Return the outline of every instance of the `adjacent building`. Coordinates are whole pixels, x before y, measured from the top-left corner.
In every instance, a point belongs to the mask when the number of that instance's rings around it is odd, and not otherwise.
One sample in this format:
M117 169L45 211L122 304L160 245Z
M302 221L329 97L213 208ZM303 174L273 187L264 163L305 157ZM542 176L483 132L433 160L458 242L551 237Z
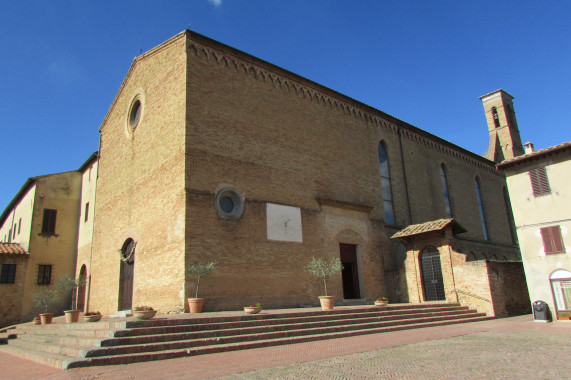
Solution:
M79 201L81 186L81 174L76 171L65 172L29 178L0 217L0 264L1 268L0 285L0 326L30 320L42 310L34 305L33 294L45 289L53 289L58 280L63 276L73 277L75 272L77 245L77 226L79 211ZM63 297L49 312L60 312L65 308L69 308L69 298Z
M525 154L502 161L498 167L505 172L516 225L529 292L532 301L540 300L548 304L554 318L567 319L571 312L571 141L536 151L531 143L525 143Z

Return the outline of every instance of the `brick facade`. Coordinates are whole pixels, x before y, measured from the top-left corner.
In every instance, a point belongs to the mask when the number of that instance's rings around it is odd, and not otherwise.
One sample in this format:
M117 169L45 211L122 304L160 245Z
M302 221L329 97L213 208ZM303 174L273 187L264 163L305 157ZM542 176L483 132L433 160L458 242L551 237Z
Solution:
M322 284L303 270L313 256L329 259L340 256L339 243L356 245L360 298L368 300L387 294L393 301L418 302L419 298L408 285L412 271L398 258L399 244L388 238L407 225L446 217L440 177L440 165L446 166L454 218L468 230L464 237L474 256L479 253L478 243L517 258L518 250L512 244L502 190L505 183L504 175L495 169L494 163L395 118L275 66L187 30L135 60L100 129L101 143L93 249L91 308L109 314L117 311L120 262L119 250L128 237L136 241L133 305L151 304L166 313L186 309L185 299L194 295L194 285L183 272L188 263L218 261L218 271L201 282L200 295L206 299L205 310L235 309L257 301L270 308L317 304L317 296L322 294ZM268 240L268 226L267 203L298 208L301 214L302 242ZM377 149L381 140L386 146L391 176L396 225L385 225ZM218 190L234 188L246 207L243 216L236 221L219 217L215 201ZM476 176L480 179L490 241L484 241L475 187ZM139 123L132 133L129 128L129 110L138 95L143 108ZM329 279L330 294L343 298L342 275ZM443 255L443 260L466 261L469 252ZM477 276L488 273L475 265L457 264Z

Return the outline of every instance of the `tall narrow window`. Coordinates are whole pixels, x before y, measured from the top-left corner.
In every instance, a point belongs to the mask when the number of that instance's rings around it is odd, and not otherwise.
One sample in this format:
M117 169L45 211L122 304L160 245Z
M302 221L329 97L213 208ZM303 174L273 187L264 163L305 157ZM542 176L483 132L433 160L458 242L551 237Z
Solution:
M480 180L477 176L475 182L475 183L479 208L479 209L483 231L484 238L485 240L489 240L488 232L487 230L487 226L484 209L482 196L481 189Z
M89 203L88 201L85 205L84 219L85 223L88 219L89 211Z
M16 222L13 227L13 234L12 238L14 239L16 235L17 231L17 227Z
M497 129L500 125L498 113L496 107L492 107L492 113L494 121L494 123Z
M15 283L16 265L17 264L2 264L1 268L0 279L0 283L7 284L11 284Z
M18 234L20 234L21 228L21 219L20 217L18 224Z
M509 225L511 238L512 240L512 244L516 245L518 242L516 232L515 224L515 220L513 216L513 212L512 210L511 203L508 192L505 186L503 188L504 202Z
M541 167L539 168L533 169L529 171L529 174L533 190L534 196L539 196L549 194L551 193L551 191L545 167Z
M389 167L388 158L387 152L383 142L380 142L378 146L379 167L380 171L381 181L381 186L384 210L385 212L385 222L390 225L395 225L396 223L394 212L394 206L393 201Z
M550 254L565 253L565 250L559 225L555 226L541 228L540 230L542 237L545 253L546 254Z
M444 199L446 215L447 218L452 218L452 211L449 192L447 177L445 165L443 163L440 168L440 173Z
M49 209L44 209L42 228L41 233L44 234L55 234L56 220L57 214L57 210Z
M39 265L38 268L38 275L37 284L40 285L49 285L51 282L52 265Z

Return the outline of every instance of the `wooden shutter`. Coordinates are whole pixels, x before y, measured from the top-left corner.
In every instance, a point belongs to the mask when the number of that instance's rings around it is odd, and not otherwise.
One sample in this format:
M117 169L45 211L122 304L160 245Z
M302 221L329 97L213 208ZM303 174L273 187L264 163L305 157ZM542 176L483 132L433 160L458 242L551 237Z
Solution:
M545 254L565 253L565 250L559 225L550 227L541 228L541 233L544 246Z
M534 195L537 196L543 195L551 193L545 167L533 169L529 171L530 178Z

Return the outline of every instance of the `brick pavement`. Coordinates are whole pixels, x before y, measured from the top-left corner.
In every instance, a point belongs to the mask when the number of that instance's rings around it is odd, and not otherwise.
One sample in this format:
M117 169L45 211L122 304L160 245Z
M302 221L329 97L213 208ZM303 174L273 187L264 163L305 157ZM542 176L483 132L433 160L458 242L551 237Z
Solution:
M231 379L287 378L419 378L496 378L500 379L517 378L571 378L571 342L571 323L559 322L546 324L533 322L530 315L472 323L418 329L291 345L222 353L162 361L113 366L84 368L63 371L0 353L0 379L134 379L143 376L166 379L190 379L220 377Z

